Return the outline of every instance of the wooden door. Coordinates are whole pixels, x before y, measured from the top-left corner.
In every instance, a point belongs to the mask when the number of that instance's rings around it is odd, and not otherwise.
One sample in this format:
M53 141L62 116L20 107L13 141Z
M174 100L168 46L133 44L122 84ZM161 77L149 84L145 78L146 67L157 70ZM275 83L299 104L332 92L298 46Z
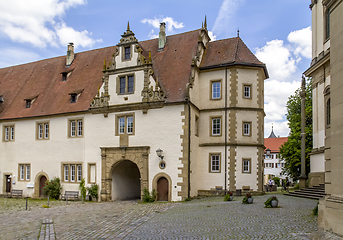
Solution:
M168 197L169 187L168 180L164 177L162 177L158 180L157 185L157 190L158 194L157 199L159 201L168 201Z
M45 183L47 180L48 179L44 176L43 175L40 179L39 188L39 196L42 197L44 196L44 192L43 189L45 185Z
M11 192L11 180L10 175L5 175L6 179L6 192Z

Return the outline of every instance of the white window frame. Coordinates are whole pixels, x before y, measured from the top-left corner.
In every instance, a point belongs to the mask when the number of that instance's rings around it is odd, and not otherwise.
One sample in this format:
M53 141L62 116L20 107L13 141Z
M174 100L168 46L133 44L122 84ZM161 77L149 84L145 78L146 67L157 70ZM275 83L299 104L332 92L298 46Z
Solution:
M244 122L243 125L243 135L246 136L250 136L251 134L251 124L247 122Z
M221 118L212 118L212 134L213 136L217 136L221 135ZM219 128L218 126L219 124ZM218 121L220 122L217 122Z
M211 154L210 157L210 172L212 172L216 173L220 172L220 165L221 161L220 154Z
M19 163L18 166L19 164L18 177L18 181L30 181L31 175L31 165L27 163Z
M76 165L77 167L77 182L81 182L82 178L82 165L78 164L80 165Z
M70 178L71 182L75 182L76 172L76 167L73 163L71 166L70 164L70 174L71 172L70 176L71 174Z
M80 137L83 135L83 120L77 120L77 128L78 126L77 131L77 136Z
M251 86L249 85L244 85L244 98L251 98Z
M69 182L69 165L64 165L64 182Z
M133 132L133 116L129 116L126 118L127 122L127 132L128 134L132 134Z
M25 168L26 168L26 175L25 173L26 177L26 181L29 181L30 180L31 170L30 166L28 163Z
M221 81L213 81L212 84L212 99L220 99L221 97Z
M26 165L22 164L20 166L20 180L22 181L26 180L24 179L25 175L25 166Z
M84 133L84 126L83 122L84 120L83 118L80 118L76 119L69 119L69 127L68 132L69 130L68 137L73 138L82 138Z
M243 159L242 170L243 173L250 173L250 168L251 160L249 159Z
M125 132L125 117L120 117L118 120L118 130L119 134L124 134Z

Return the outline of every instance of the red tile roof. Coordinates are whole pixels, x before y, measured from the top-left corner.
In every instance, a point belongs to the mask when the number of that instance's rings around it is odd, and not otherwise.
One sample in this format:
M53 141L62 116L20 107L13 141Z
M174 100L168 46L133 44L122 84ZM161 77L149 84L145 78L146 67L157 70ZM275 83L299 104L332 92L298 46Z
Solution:
M278 153L281 146L285 142L288 140L288 137L282 137L278 138L264 138L264 146L266 147L265 151L266 153L266 149L270 149L272 153Z
M103 67L104 59L110 60L115 52L115 46L74 54L75 58L69 69L65 67L66 56L62 56L21 65L0 69L0 96L3 95L4 102L0 104L0 120L51 115L66 113L87 111L97 92L98 86L102 85ZM158 51L158 39L139 42L143 50L143 54L148 58L148 52L151 51L154 74L159 77L159 82L167 97L165 102L174 102L185 101L185 88L190 78L192 59L196 54L200 29L189 32L168 36L164 51ZM209 42L200 66L208 68L220 64L235 63L254 64L259 67L266 68L248 49L240 38L232 38L219 41ZM83 91L76 103L70 103L70 93ZM67 81L63 82L61 73L73 70ZM30 109L26 107L25 99L31 99L37 96Z

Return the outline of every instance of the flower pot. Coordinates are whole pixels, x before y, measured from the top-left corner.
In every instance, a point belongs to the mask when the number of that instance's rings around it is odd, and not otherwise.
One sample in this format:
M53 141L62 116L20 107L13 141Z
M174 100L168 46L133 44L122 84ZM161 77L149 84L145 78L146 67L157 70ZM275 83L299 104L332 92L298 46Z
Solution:
M278 205L278 201L276 200L272 200L271 203L271 207L276 208Z
M247 199L248 203L249 204L253 203L253 198L251 197Z
M233 199L233 195L230 196L230 201L234 200Z

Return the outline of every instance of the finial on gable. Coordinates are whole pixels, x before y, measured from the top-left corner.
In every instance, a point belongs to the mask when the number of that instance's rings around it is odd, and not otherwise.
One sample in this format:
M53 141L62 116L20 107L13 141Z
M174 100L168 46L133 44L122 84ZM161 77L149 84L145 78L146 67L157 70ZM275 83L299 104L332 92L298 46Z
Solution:
M131 31L130 30L129 20L127 26L127 31Z
M207 22L206 15L205 16L204 27L207 31Z
M106 70L106 57L104 60L103 70Z
M239 37L239 29L238 27L237 33L237 37Z

